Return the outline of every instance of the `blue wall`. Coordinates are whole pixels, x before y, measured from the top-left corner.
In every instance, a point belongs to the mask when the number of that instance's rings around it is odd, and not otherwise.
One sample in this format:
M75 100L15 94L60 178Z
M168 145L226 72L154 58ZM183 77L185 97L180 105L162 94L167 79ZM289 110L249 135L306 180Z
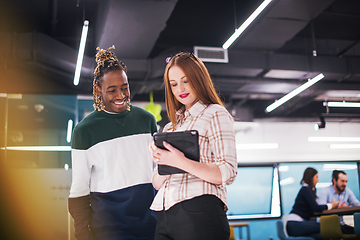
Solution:
M277 237L276 222L280 219L267 219L265 220L251 220L249 221L247 220L243 222L249 222L250 234L250 239L253 240L269 240L271 236L272 240L279 240L278 235ZM244 226L241 231L242 231L242 239L247 240L247 234L246 229ZM235 228L234 230L236 240L237 239L239 239L239 232L240 228Z

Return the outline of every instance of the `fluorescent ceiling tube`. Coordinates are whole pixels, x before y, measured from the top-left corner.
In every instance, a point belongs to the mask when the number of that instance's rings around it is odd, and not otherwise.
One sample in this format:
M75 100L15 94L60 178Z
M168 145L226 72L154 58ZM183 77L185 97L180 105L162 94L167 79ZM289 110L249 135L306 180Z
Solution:
M69 144L71 140L72 131L73 123L72 119L69 119L68 122L67 131L67 135L66 139Z
M333 107L360 107L360 102L347 102L343 101L345 102L324 102L323 104L324 106Z
M360 137L308 137L308 141L311 142L360 142Z
M236 144L236 148L239 150L250 149L276 149L280 146L279 145L278 143L249 143L247 144Z
M360 144L330 144L330 148L333 149L360 149Z
M318 189L323 188L324 188L329 186L333 184L330 182L318 182L316 186L316 188L320 188Z
M293 177L290 177L280 180L280 185L283 186L291 184L295 182L294 178Z
M313 78L308 80L309 81L294 90L278 100L277 100L266 108L266 112L270 112L272 111L281 105L295 96L311 86L317 82L324 78L324 74L320 73L322 74L320 74Z
M279 166L279 172L288 172L289 170L289 166Z
M348 170L357 169L357 165L351 164L352 165L348 164L324 164L323 167L323 171L327 171L340 170Z
M236 29L232 36L223 44L222 48L226 49L230 48L229 47L239 36L251 23L267 6L271 1L272 0L265 0L249 17L238 29Z
M74 84L76 87L79 83L79 81L82 65L83 60L84 52L86 41L88 30L89 21L85 19L82 31L80 43L78 55L75 72L73 85Z
M7 149L8 150L27 151L71 151L71 146L14 146L12 147L4 147L0 148L3 150Z

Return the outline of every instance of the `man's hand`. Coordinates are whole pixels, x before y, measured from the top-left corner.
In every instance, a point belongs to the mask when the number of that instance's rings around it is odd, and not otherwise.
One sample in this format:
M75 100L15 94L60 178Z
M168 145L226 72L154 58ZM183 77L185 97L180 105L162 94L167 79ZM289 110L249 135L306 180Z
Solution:
M342 202L344 203L339 204L338 208L347 208L352 206L352 204L350 204L346 205L346 202Z

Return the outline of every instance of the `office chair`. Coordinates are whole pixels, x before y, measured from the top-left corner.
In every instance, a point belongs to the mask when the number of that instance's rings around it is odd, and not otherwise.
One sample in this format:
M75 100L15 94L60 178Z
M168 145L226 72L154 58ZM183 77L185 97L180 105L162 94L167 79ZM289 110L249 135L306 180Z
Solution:
M235 237L234 233L234 229L231 225L230 227L230 236L229 240L236 240Z
M355 212L353 216L354 216L354 231L357 236L360 237L360 212Z
M300 237L286 236L286 235L284 231L284 225L282 220L278 220L277 223L277 230L278 236L280 240L313 240L315 239L311 237L299 236Z
M335 214L331 215L328 215L320 216L320 233L324 239L360 239L356 234L346 234L342 233L341 229L339 216Z

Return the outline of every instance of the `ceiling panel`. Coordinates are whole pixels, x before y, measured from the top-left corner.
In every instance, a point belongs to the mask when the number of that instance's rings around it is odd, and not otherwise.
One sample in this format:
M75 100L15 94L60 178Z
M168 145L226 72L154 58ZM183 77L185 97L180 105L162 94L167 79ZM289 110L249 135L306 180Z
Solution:
M0 2L0 84L4 87L0 90L10 93L69 94L79 94L91 96L96 47L107 48L114 44L116 54L128 67L129 80L131 84L132 101L148 101L150 92L154 92L154 99L163 104L164 96L163 76L166 57L173 55L180 51L193 51L193 46L220 47L260 4L262 0L247 1L239 0L230 1L216 0L116 0L81 0L67 1L45 0L14 0ZM310 119L326 112L320 101L326 97L360 102L360 95L350 96L349 91L360 90L360 0L305 0L299 1L273 0L265 10L235 42L228 50L229 63L206 63L213 80L229 109L241 105L242 112L252 112L246 118L250 116L256 121L260 119L285 119L296 121L300 119ZM325 78L271 114L265 113L264 108L320 72L325 73ZM85 19L90 21L88 38L80 82L78 86L73 86L72 82L82 26ZM360 121L357 109L341 109L341 114L351 121ZM313 56L313 50L317 51L317 56Z

